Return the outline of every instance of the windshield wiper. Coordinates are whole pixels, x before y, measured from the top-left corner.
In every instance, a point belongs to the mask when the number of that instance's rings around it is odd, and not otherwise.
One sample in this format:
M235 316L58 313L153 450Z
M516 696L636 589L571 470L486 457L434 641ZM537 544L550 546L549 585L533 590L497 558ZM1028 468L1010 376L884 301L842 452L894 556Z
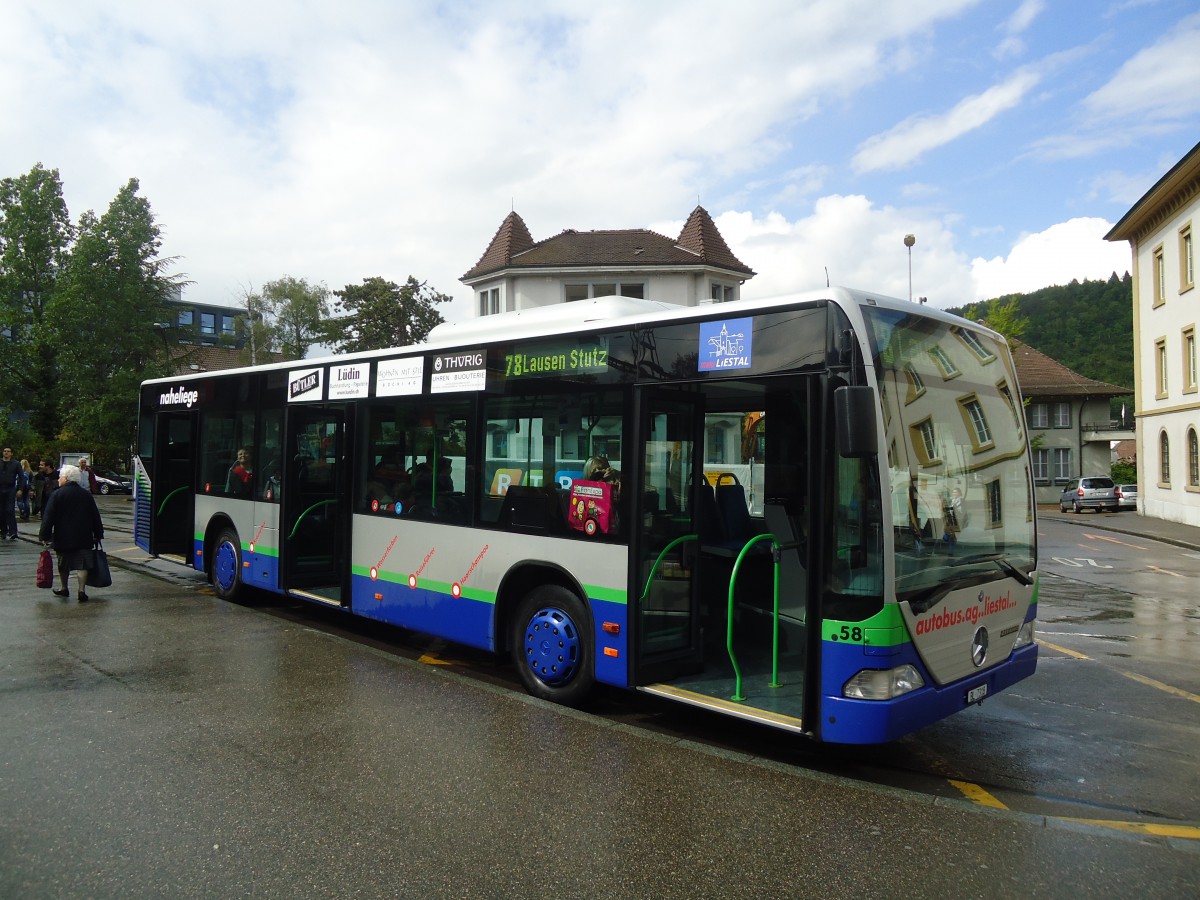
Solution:
M947 562L950 567L956 567L986 562L994 562L1008 575L1014 578L1023 585L1027 586L1032 585L1033 581L1028 574L1015 566L1001 553L992 553L988 554L977 554L961 557L957 557Z

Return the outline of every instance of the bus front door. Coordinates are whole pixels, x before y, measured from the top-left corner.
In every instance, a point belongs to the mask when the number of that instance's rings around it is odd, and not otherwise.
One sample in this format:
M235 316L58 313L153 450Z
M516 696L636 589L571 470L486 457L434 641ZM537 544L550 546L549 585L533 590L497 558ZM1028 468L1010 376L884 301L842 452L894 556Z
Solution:
M342 406L297 406L288 409L286 431L287 463L281 500L282 523L280 548L283 584L286 590L313 600L339 606L349 601L346 562L349 539L348 466L348 411Z
M704 413L697 398L657 391L646 391L641 394L640 435L641 480L637 494L637 559L639 663L637 681L641 684L668 680L701 668L702 629L698 609L699 544L696 511L691 482L698 474Z
M157 415L155 443L156 452L150 473L151 481L149 549L151 554L194 566L194 499L196 444L196 421L193 413L164 412Z

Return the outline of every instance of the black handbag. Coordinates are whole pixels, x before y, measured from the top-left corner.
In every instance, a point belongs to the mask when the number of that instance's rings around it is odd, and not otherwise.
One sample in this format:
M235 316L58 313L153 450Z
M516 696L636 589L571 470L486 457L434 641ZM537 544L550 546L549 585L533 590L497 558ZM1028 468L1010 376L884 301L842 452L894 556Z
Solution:
M112 579L108 559L99 541L93 551L93 562L88 574L87 586L101 588L112 586Z

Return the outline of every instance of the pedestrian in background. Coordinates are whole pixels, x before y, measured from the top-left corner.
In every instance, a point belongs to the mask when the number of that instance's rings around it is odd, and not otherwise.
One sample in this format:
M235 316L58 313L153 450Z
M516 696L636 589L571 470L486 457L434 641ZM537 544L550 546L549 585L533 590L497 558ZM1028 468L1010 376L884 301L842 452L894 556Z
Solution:
M92 548L103 539L103 525L95 499L80 484L80 469L75 466L67 465L62 467L59 477L59 487L50 497L43 511L39 537L44 544L53 547L57 555L61 587L52 591L56 596L69 597L68 577L69 571L75 571L78 582L78 598L81 603L90 600L85 590L93 557Z
M81 457L78 462L78 466L80 471L80 485L90 493L94 494L98 493L98 486L95 476L90 467L89 460L85 457Z
M41 459L38 466L38 470L34 477L34 496L36 508L35 512L39 514L44 510L50 496L58 486L58 473L46 459Z
M20 463L13 457L13 449L4 446L0 460L0 540L17 540L17 531L15 499L18 476L21 471Z
M28 522L31 509L31 496L33 484L32 479L33 474L28 459L20 459L21 471L18 476L16 488L16 498L17 508L22 522Z

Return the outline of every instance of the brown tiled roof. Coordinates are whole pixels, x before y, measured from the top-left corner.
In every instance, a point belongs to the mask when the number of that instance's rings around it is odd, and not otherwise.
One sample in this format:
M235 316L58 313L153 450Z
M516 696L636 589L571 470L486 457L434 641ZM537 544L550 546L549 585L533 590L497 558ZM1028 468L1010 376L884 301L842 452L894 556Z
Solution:
M678 239L674 240L651 230L637 229L580 231L568 229L548 239L534 243L523 221L515 212L509 214L477 264L463 276L464 281L507 268L549 268L640 267L657 266L715 267L750 277L756 274L731 252L708 213L699 205L689 217Z
M1022 394L1026 396L1071 396L1109 397L1131 394L1131 389L1095 380L1079 374L1032 347L1018 340L1009 339Z
M205 345L181 344L171 352L175 362L175 374L179 375L218 371L249 366L249 349L241 350L228 347ZM259 364L284 361L284 354L259 352L257 360Z
M514 210L506 216L483 255L473 268L463 278L471 277L475 274L479 274L504 268L510 264L513 256L529 250L534 244L531 234L521 217Z

